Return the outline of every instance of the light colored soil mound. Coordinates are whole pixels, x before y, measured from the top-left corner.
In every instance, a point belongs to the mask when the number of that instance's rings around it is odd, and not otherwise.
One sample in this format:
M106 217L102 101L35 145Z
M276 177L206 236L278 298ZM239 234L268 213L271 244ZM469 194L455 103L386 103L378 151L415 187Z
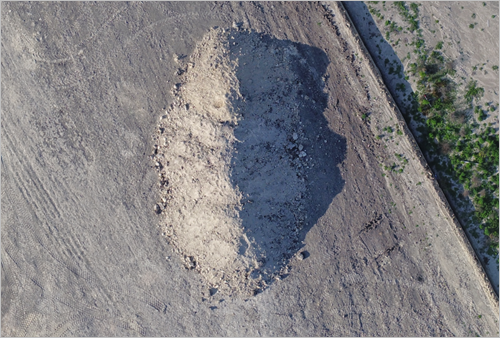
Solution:
M162 200L156 207L157 212L162 214L163 233L183 258L186 268L194 269L202 274L211 288L232 293L255 294L275 280L287 273L287 262L295 255L300 259L307 257L307 253L296 254L300 248L308 218L314 217L303 202L309 193L306 181L309 169L317 165L303 141L307 140L299 112L305 109L321 110L325 95L316 88L316 99L304 93L311 87L299 81L306 74L317 83L322 83L317 70L310 66L294 44L277 40L249 31L218 29L210 30L197 46L189 60L181 64L182 82L174 86L175 101L161 121L158 129L156 154L154 159L159 175ZM320 141L325 145L329 143L326 139Z

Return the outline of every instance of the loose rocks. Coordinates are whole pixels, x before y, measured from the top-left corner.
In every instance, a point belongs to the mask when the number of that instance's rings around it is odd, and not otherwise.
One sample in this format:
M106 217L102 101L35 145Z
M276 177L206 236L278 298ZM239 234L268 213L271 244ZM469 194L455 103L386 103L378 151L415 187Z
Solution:
M250 295L279 278L291 257L301 246L299 234L307 218L303 202L308 195L306 185L307 171L300 162L305 160L304 146L295 144L304 132L298 114L301 103L299 77L291 70L294 63L304 62L294 43L275 40L257 33L236 29L214 29L209 32L197 46L180 76L180 82L174 86L175 100L160 123L155 136L157 150L153 160L163 182L160 194L167 202L163 211L158 205L154 210L161 215L161 226L169 242L184 259L186 268L198 271L205 279L210 287L221 293Z

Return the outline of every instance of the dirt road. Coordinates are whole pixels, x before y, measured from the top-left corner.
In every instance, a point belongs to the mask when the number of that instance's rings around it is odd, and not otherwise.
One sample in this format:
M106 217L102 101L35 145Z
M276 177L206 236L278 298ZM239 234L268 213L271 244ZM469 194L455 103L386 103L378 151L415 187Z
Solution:
M373 71L339 5L332 2L330 10L319 3L137 3L2 3L2 187L2 335L151 336L283 335L288 336L361 336L498 335L498 302L467 245L423 164L379 77ZM227 212L228 199L220 198L235 237L267 225L280 232L288 250L269 251L272 240L255 238L255 256L270 257L275 267L260 271L241 278L274 279L252 295L229 288L215 292L210 278L220 276L189 267L181 253L186 251L185 239L174 240L165 235L165 211L157 209L162 196L187 199L192 195L167 194L151 155L159 155L161 122L184 116L172 105L184 98L194 101L192 91L181 95L172 91L173 85L194 83L183 73L188 61L204 57L193 53L212 28L238 33L234 42L253 41L266 60L289 53L270 73L281 78L263 79L243 67L234 68L232 85L217 82L223 102L238 103L243 115L233 115L221 126L209 115L189 107L200 123L220 128L222 137L214 140L250 140L251 131L262 134L252 149L241 143L229 160L214 152L214 169L221 182L259 190L259 197L272 199L277 211L264 210L266 202L253 209L242 204L238 214ZM273 173L267 166L253 166L254 175L233 171L234 176L225 176L227 168L237 169L258 158L255 153L301 179L289 178L302 196L292 205L280 200L276 182L264 187L258 173ZM251 93L285 93L287 86L281 79L304 79L294 85L274 108L299 106L279 123L267 110L256 116L268 98ZM271 216L267 223L251 212L265 212L291 222L296 217L286 213L292 207L309 220L296 228L298 235ZM394 129L392 143L381 142L374 137L389 126ZM188 141L189 131L172 139L190 149L200 143ZM308 156L271 150L296 145ZM403 173L388 172L384 167L400 160ZM185 237L186 224L173 224L172 228ZM232 97L226 88L240 91L240 99L227 101ZM189 214L181 209L192 205L179 203L180 216ZM240 118L239 129L230 121L235 116ZM221 184L226 197L235 193ZM238 252L243 262L253 256ZM215 264L208 258L204 262L209 269ZM311 166L298 163L311 157ZM266 148L261 154L254 151L255 146ZM188 183L196 186L196 176ZM221 58L222 65L232 60Z

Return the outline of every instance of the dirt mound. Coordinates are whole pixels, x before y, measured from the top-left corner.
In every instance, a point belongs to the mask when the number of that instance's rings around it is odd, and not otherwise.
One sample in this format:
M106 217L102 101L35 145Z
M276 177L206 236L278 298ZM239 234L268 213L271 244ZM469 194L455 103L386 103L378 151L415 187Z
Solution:
M339 148L341 139L329 131L321 112L326 108L326 95L322 90L322 76L328 62L323 52L313 48L249 31L212 29L198 44L189 60L181 59L178 72L182 80L173 89L176 99L160 122L156 137L155 163L160 179L161 201L155 207L161 218L164 235L184 260L186 268L197 270L206 280L212 290L223 293L248 295L257 293L275 280L282 278L288 273L287 263L294 257L301 260L309 254L300 251L305 234L324 212L334 196L341 188L341 179L335 187L318 186L318 175L326 175L332 183L339 174L335 169L340 157L319 160L320 155L342 154L344 150Z

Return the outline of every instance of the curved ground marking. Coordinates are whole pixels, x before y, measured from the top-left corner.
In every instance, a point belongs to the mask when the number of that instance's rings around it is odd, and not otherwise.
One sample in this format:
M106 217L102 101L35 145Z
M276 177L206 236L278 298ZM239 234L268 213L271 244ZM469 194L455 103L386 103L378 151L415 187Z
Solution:
M126 319L114 316L112 316L101 310L94 309L90 310L84 311L72 315L69 319L64 320L61 324L59 324L54 332L48 336L62 336L68 331L91 320L96 320L106 324L132 331L136 332L140 336L147 336L147 330L134 320L126 320Z
M81 42L79 45L85 45L89 42L93 40L100 34L102 30L115 20L116 17L131 6L135 6L141 3L131 2L133 3L128 3L119 9L113 14L100 26L94 32L90 34L90 37Z
M164 19L158 20L141 28L132 36L127 39L123 45L127 47L143 34L150 32L155 26L160 25L164 25L167 27L171 25L178 25L181 23L179 19L188 17L191 19L198 17L210 17L214 16L210 12L201 14L197 12L177 13L175 12L171 14L167 12L168 17Z

